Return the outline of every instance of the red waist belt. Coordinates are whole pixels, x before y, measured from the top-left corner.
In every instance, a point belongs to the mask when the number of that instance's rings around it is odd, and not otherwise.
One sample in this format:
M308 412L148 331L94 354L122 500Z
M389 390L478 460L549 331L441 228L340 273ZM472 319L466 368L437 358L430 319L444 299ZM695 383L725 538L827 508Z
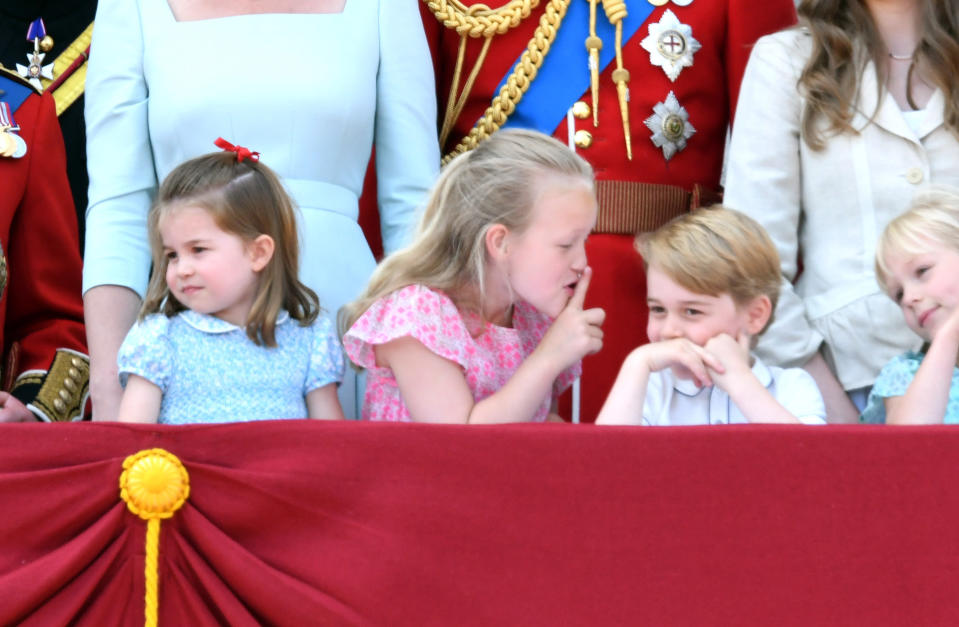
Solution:
M611 180L596 180L596 191L599 209L594 233L633 235L642 232L653 231L675 217L695 209L721 202L721 192L711 190L696 183L691 190L676 186L629 181Z

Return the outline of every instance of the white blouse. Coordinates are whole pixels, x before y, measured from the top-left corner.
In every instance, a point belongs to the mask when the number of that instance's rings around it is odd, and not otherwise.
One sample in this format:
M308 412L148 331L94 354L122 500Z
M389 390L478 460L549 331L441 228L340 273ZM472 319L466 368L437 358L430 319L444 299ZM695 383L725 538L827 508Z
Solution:
M797 90L797 81L811 50L811 37L801 29L794 29L761 38L754 48L744 76L730 149L724 203L748 214L764 225L778 248L785 280L773 323L760 340L757 353L775 365L803 365L824 342L826 358L834 364L838 378L847 390L871 385L883 365L894 356L919 346L921 341L907 328L897 305L879 289L874 273L875 244L885 225L906 209L917 189L930 182L959 185L959 139L944 126L942 91L935 91L913 130L890 94L877 101L877 76L871 62L865 69L852 125L860 131L830 137L823 151L814 151L800 138L800 120L805 102Z

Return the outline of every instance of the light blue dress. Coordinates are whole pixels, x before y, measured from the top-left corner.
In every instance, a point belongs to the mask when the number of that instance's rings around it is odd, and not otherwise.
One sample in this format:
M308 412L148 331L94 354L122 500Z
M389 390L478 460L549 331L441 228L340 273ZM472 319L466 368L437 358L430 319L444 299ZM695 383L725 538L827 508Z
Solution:
M310 326L302 326L284 311L278 317L276 329L276 348L254 344L243 329L216 317L186 310L171 318L161 314L151 314L131 329L119 350L118 359L121 381L125 385L130 374L141 376L159 387L163 394L158 423L170 424L214 423L307 417L306 393L342 379L345 367L344 354L330 320L321 316Z
M923 352L909 351L892 359L884 366L871 390L866 407L861 417L862 422L874 424L885 424L886 416L884 398L904 395L915 377L922 360L925 356ZM959 424L959 368L953 368L952 377L944 420L944 424Z
M322 308L331 316L361 291L376 264L357 221L358 202L372 145L376 148L378 195L385 249L389 252L405 244L419 208L439 168L433 71L416 0L347 0L342 14L265 14L177 23L166 0L101 0L98 6L86 87L87 148L90 183L83 289L109 284L127 287L144 296L150 267L145 215L159 183L178 163L218 149L212 143L218 136L261 153L261 160L281 176L301 211L301 279L319 294ZM348 417L353 412L354 392L346 381L340 397Z

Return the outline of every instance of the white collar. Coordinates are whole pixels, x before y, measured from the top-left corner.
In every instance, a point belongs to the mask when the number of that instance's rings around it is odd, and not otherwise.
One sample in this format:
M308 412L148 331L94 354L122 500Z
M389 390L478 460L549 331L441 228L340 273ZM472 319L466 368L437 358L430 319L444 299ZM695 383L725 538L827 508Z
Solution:
M178 315L185 323L197 330L207 333L226 333L242 328L227 321L211 315L198 313L192 310L187 309L180 312ZM291 318L286 310L281 310L277 317L276 325L278 326L286 322Z
M873 123L916 144L923 138L944 123L945 100L941 89L937 87L923 110L924 114L919 122L917 131L913 131L906 121L894 99L886 88L880 95L878 91L878 77L874 63L870 59L864 67L856 99L854 127L859 132L869 124Z
M692 379L679 379L670 371L673 382L673 387L676 392L688 397L695 397L705 390L713 388L698 388ZM768 389L773 382L772 375L768 367L758 356L752 355L753 361L753 365L751 370L762 385Z

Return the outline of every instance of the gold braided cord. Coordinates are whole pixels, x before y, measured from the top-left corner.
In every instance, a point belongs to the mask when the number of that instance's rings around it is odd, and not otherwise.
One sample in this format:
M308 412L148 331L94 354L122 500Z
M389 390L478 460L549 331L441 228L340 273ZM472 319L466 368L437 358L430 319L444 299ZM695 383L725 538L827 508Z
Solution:
M586 40L585 45L589 55L589 62L591 94L594 127L598 127L599 95L598 91L599 87L599 53L602 48L602 40L597 36L596 27L596 9L598 0L589 0L590 5L589 26L589 35Z
M159 586L158 569L160 529L161 520L171 518L184 504L190 494L189 475L182 463L176 456L161 448L143 450L125 459L119 482L120 496L132 513L147 521L144 574L145 578L145 627L156 627L158 619Z
M617 24L627 17L627 12L625 0L603 0L603 7L608 19L611 24Z
M486 4L478 4L468 7L459 0L423 0L431 12L445 27L456 30L461 36L480 37L489 37L503 34L520 23L531 14L531 11L539 5L540 0L511 0L497 9L490 9Z
M158 623L159 585L158 568L159 546L160 526L161 518L149 518L147 522L145 568L145 627L157 627Z
M603 0L603 8L611 24L615 25L615 55L617 68L612 74L612 79L616 86L624 133L627 156L628 160L632 160L631 141L631 132L628 109L628 84L631 75L624 67L622 55L622 22L627 16L625 0Z
M471 130L443 160L444 165L457 155L472 149L499 129L508 119L536 76L556 36L571 0L550 0L531 39L511 74L482 117Z
M455 123L461 114L471 92L476 78L483 65L492 41L493 37L486 37L479 55L458 98L456 95L464 61L467 37L461 36L459 49L442 128L439 137L439 146L444 146Z

